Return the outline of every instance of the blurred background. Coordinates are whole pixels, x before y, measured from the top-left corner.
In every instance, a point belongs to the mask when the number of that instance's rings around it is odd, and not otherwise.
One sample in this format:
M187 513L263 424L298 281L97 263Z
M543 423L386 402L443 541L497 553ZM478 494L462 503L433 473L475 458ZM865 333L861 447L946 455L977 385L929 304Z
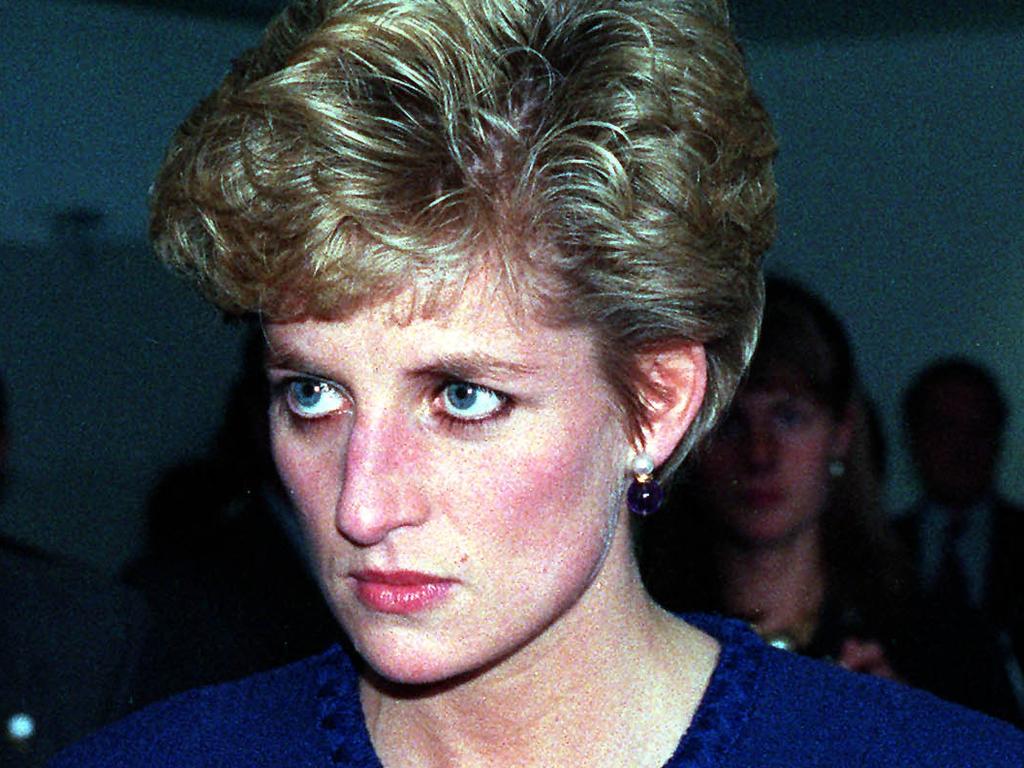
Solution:
M10 407L10 478L0 520L0 533L87 561L112 575L140 551L147 494L167 467L206 451L221 421L228 391L242 361L242 335L154 263L146 242L146 193L170 134L192 105L211 89L280 5L272 0L6 0L0 6L3 192L0 207L0 365ZM938 355L963 354L987 364L1001 380L1013 410L1000 483L1009 496L1024 498L1024 146L1024 5L1020 2L879 2L735 0L732 11L759 89L774 118L782 148L777 167L781 198L778 239L769 259L769 270L796 278L826 298L850 329L866 388L877 401L890 448L888 507L899 510L917 494L900 427L899 400L913 373Z

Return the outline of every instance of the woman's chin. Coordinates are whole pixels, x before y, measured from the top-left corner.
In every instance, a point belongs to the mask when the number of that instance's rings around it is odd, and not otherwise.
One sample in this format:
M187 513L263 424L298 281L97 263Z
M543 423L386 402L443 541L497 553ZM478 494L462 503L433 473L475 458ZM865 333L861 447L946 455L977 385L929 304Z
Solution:
M449 686L468 681L500 666L516 653L518 646L504 642L505 638L489 637L479 632L473 637L403 631L383 633L353 638L355 650L373 673L382 683L400 686L439 687Z
M368 638L356 639L355 646L360 656L377 677L388 683L406 686L427 686L438 685L464 674L473 666L456 647L439 647L435 642L406 638Z
M396 660L375 658L365 660L376 677L388 684L399 686L421 687L438 685L452 679L453 675L447 673L444 665L425 663L421 660L405 658Z
M792 515L784 510L760 509L751 511L734 519L729 527L732 538L750 546L761 547L768 547L790 541L800 527L799 522L794 520Z

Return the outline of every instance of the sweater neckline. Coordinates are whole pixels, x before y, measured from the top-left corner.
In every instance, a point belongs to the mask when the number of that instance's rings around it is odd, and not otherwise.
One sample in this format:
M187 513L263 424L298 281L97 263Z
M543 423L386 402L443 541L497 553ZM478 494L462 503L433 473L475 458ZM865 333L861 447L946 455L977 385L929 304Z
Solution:
M688 623L715 638L720 644L720 654L704 694L687 731L683 735L675 752L663 768L710 768L723 763L745 726L750 714L765 649L764 644L746 624L740 621L702 614L687 614L682 617ZM319 728L326 741L333 767L341 768L382 768L374 750L361 708L357 673L352 658L337 644L322 656L317 671Z
M710 768L724 764L732 748L744 730L752 709L758 679L767 646L745 622L703 614L687 614L682 617L686 622L716 639L721 647L719 658L700 703L688 729L683 735L675 753L663 768Z

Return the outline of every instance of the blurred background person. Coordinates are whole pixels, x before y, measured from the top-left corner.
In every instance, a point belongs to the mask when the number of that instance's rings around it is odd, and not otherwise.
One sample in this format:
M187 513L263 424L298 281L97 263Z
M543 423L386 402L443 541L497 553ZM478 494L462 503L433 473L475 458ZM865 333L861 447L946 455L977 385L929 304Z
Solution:
M98 575L80 563L58 557L5 536L0 536L0 729L0 766L7 768L33 768L43 765L56 751L130 710L131 690L145 626L145 610L138 596ZM0 494L8 478L9 433L5 385L0 375ZM5 500L0 495L0 514Z
M671 512L652 520L645 541L646 577L655 596L673 610L708 610L745 618L772 644L813 656L834 659L851 668L884 676L910 676L907 620L912 603L911 576L881 512L879 484L884 464L884 440L857 385L852 352L841 323L822 301L795 283L773 278L768 283L765 315L760 341L748 376L734 400L729 415L691 468L688 481L675 491Z
M242 369L232 388L222 424L211 447L204 454L169 469L152 489L147 510L147 539L143 554L127 566L123 578L146 595L155 629L147 638L135 687L137 703L144 704L193 687L235 679L293 661L324 649L337 639L338 628L310 572L291 504L282 488L270 453L267 412L269 393L262 360L264 342L259 328L253 325L248 332Z
M1020 662L1024 649L1024 509L998 493L997 472L1009 410L995 377L981 365L963 358L943 358L926 367L913 380L904 397L904 422L908 443L921 486L922 496L898 521L898 529L910 550L923 586L942 620L941 631L953 636L968 635L999 659L1003 669L1002 679L983 685L970 676L949 681L972 692L980 707L1020 721L1024 718L1024 684Z

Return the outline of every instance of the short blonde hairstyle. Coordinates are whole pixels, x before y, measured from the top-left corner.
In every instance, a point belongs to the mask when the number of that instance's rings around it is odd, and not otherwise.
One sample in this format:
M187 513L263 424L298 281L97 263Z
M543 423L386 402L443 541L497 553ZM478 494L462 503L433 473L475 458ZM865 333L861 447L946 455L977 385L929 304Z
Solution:
M636 438L643 423L650 386L638 373L638 353L683 339L705 345L710 375L702 411L663 472L673 470L729 401L756 341L763 291L759 259L773 236L775 190L771 165L776 146L767 114L752 90L723 3L712 0L298 0L270 24L260 44L242 56L217 90L196 108L172 140L151 196L151 235L161 259L189 276L210 299L229 314L259 313L273 320L336 316L409 285L458 286L483 265L495 271L512 300L542 305L551 322L579 324L594 332L601 367Z

